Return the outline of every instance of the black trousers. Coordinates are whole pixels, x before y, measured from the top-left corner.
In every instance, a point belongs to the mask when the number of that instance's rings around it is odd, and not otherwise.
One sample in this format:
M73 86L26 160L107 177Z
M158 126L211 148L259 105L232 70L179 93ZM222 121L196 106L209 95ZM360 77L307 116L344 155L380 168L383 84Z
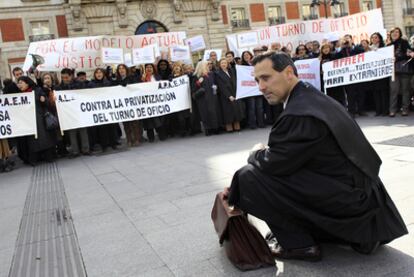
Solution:
M348 103L348 111L352 114L354 114L364 112L365 95L365 91L363 85L361 84L353 84L345 87Z

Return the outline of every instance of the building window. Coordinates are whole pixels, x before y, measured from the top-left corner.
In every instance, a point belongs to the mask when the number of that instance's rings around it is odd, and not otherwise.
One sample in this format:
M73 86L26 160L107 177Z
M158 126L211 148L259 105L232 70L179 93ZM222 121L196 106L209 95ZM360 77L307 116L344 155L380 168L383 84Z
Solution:
M409 38L414 35L414 26L406 26L405 29L406 36Z
M32 35L45 35L50 34L50 32L49 21L34 21L30 22L32 33Z
M268 15L269 25L273 25L282 24L286 22L285 17L283 17L282 11L280 6L269 6L268 9Z
M142 23L138 26L135 32L135 35L148 34L155 33L159 33L168 32L168 30L164 25L159 22L151 20L150 20Z
M412 3L412 0L406 0L403 2L404 10L403 8L404 15L414 15L414 11Z
M339 17L346 16L349 14L346 12L345 5L344 3L341 3L337 4L333 6L332 5L332 10L330 10L334 12L332 13L334 16L335 17Z
M247 28L250 26L249 21L246 16L246 13L244 8L231 8L231 19L232 27L235 28Z
M309 20L318 19L318 7L317 5L310 7L312 6L308 4L304 4L303 6L302 4L302 10L303 20Z
M362 4L362 11L368 11L373 9L373 2L371 1L363 1Z

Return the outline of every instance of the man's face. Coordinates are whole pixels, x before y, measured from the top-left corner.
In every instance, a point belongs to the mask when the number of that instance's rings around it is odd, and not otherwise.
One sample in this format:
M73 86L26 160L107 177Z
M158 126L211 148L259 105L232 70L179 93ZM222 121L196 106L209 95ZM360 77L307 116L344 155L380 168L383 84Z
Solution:
M78 78L78 80L82 82L86 81L86 75L79 75Z
M61 79L64 84L68 84L72 82L72 75L66 74L62 74L61 77Z
M226 57L226 59L228 63L232 63L234 60L234 59L233 55L229 54L227 54Z
M270 59L266 59L261 62L255 65L254 72L255 78L259 86L260 90L270 105L275 105L284 102L287 98L290 90L289 81L293 77L291 76L292 72L288 70L290 69L287 66L282 72L278 72L272 68L272 62Z
M14 76L16 80L20 77L23 76L23 71L21 70L17 70L14 72Z

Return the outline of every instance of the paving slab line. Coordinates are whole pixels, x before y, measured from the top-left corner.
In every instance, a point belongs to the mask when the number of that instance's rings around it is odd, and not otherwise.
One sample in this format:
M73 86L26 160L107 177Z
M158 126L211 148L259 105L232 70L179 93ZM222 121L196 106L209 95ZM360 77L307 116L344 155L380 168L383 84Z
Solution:
M31 182L26 199L15 248L14 255L9 273L9 277L57 277L82 277L87 276L70 211L62 180L56 164L54 163L37 165L33 170Z

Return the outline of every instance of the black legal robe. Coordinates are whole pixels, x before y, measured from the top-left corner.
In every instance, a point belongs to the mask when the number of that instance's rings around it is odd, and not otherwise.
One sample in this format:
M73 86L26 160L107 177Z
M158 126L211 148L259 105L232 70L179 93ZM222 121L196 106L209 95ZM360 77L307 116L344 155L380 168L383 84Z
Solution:
M340 104L309 85L299 82L292 91L286 108L272 128L268 144L269 148L251 153L247 165L235 173L229 195L229 203L267 222L270 228L275 227L288 233L308 234L316 240L332 239L352 243L363 243L379 241L385 243L408 233L407 229L399 213L378 176L381 160L368 142L357 124Z

